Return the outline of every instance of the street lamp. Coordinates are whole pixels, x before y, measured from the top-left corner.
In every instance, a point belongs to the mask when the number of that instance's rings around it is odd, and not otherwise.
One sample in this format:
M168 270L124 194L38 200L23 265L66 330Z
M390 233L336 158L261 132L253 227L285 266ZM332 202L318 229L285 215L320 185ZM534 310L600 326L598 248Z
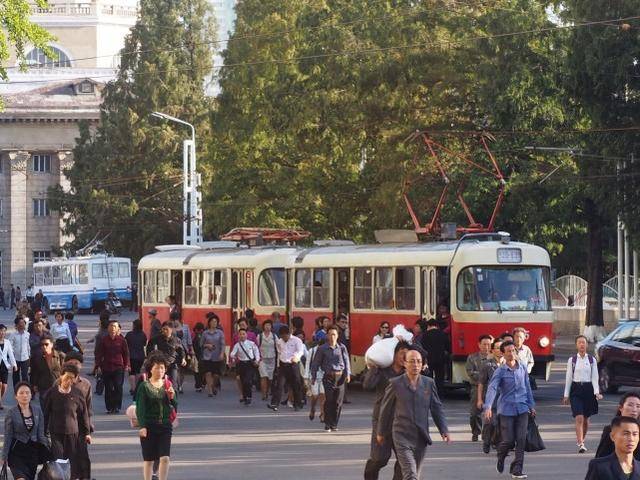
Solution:
M191 130L191 140L183 140L183 199L183 244L187 245L202 244L202 219L200 183L200 177L196 170L196 154L195 129L193 125L187 122L172 116L159 112L154 112L150 115L154 117L188 126Z

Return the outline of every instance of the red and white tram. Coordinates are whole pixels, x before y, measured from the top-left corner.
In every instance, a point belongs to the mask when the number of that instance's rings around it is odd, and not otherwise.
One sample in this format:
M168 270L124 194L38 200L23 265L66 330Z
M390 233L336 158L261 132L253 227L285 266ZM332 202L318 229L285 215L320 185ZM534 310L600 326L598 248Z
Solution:
M319 246L309 248L272 246L257 247L217 245L212 248L184 247L167 248L144 257L138 265L142 320L148 332L148 309L157 308L161 320L169 318L164 298L170 294L175 294L182 309L184 321L192 327L210 311L217 313L229 342L234 322L247 307L253 309L260 320L277 310L288 318L303 317L307 338L311 338L317 316L326 315L332 318L341 313L348 313L353 369L356 374L364 369L364 354L383 319L393 325L403 323L410 329L419 318L436 318L438 305L447 304L451 313L452 365L449 383L460 386L467 378L464 366L467 355L476 351L478 335L487 333L497 336L521 325L529 332L528 344L536 360L534 375L547 379L553 358L552 345L553 314L550 299L550 259L545 249L530 244L511 242L506 234L480 234L468 236L458 241L425 243Z

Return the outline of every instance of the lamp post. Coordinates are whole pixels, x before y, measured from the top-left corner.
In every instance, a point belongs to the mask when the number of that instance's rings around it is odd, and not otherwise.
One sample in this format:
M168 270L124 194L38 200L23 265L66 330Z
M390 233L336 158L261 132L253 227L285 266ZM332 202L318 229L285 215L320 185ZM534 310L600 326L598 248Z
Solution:
M196 154L195 129L193 125L187 122L172 116L159 112L153 112L151 115L158 118L188 126L191 130L191 140L183 140L183 217L183 245L193 245L202 243L202 217L200 183L200 177L196 170Z

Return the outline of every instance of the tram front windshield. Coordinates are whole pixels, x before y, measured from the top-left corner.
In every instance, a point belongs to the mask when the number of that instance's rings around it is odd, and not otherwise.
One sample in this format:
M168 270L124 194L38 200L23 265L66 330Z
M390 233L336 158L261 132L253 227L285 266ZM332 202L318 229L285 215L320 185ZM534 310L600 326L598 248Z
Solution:
M549 269L545 267L496 267L475 266L463 269L460 273L457 280L457 305L459 310L464 311L534 311L550 309L549 281Z

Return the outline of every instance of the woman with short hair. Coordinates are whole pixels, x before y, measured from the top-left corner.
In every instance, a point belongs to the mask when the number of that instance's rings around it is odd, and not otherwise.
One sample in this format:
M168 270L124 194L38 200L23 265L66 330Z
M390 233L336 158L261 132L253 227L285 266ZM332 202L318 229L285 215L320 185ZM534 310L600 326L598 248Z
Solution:
M393 334L391 333L390 326L389 322L383 320L379 326L378 331L372 340L372 345L384 339L393 337Z
M130 394L133 396L135 392L137 379L141 372L145 358L145 347L147 343L147 339L146 335L142 329L142 324L141 320L137 319L133 321L132 330L126 334L125 339L129 350L130 364L129 380L130 390Z
M15 480L35 480L38 465L47 460L46 454L50 444L44 432L45 420L40 407L31 403L33 392L29 383L22 381L15 384L15 396L17 404L8 411L4 420L4 443L2 453L2 461L8 465Z
M202 370L205 374L206 385L208 396L212 397L217 394L220 376L221 376L225 357L225 342L224 333L218 328L219 324L219 319L217 315L210 314L207 321L208 329L204 331L201 338L202 350L202 361L201 366Z
M172 384L165 376L167 368L167 362L163 353L153 352L145 362L145 370L148 378L140 384L136 393L136 417L140 428L139 433L143 458L143 480L151 480L153 472L154 461L159 461L158 480L166 480L168 477L172 431L171 415L177 408L176 396Z

